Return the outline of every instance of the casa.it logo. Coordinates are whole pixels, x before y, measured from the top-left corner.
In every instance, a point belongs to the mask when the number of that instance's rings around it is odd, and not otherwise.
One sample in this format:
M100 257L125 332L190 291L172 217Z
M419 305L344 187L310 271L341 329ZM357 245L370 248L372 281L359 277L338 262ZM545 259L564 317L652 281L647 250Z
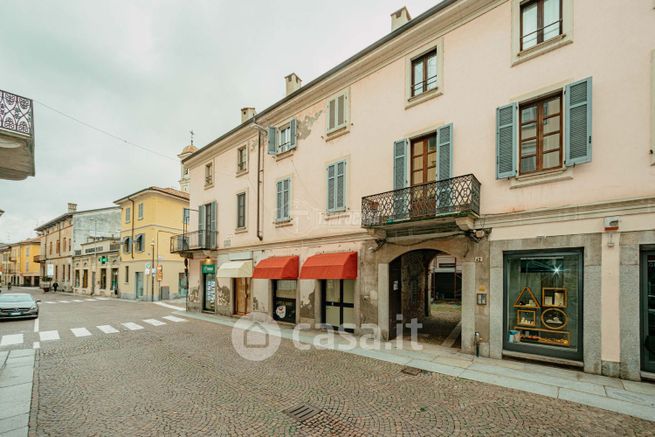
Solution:
M240 318L233 327L231 335L232 344L237 353L242 357L251 361L263 361L273 356L279 347L281 342L281 332L278 325L270 316L260 313L252 313Z

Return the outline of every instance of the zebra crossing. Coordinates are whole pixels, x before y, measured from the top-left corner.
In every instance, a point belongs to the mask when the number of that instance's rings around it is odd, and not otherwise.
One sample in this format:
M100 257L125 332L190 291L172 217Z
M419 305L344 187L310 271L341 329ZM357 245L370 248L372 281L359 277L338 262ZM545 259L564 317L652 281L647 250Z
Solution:
M112 300L112 298L106 297L96 297L92 298L78 299L54 300L50 300L44 301L41 304L51 305L58 304L79 303L88 302L95 302Z
M99 335L106 335L117 334L123 331L139 331L144 329L144 325L132 321L122 322L115 327L108 324L96 326L91 328L83 327L76 327L61 331L57 330L34 331L35 337L31 347L34 349L39 349L43 343L55 342L61 340L63 336L68 336L67 332L69 331L73 337L80 338L91 337ZM176 323L185 322L188 320L183 318L170 315L160 317L166 321L152 318L142 320L143 323L153 327L165 326L169 323ZM22 345L26 341L24 333L8 334L0 336L0 347Z

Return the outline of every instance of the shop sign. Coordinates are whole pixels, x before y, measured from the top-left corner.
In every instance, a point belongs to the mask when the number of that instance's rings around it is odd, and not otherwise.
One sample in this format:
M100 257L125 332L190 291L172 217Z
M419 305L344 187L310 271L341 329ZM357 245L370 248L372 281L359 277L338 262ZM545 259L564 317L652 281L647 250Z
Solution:
M216 265L214 264L203 264L202 267L202 273L205 274L215 274L216 272Z

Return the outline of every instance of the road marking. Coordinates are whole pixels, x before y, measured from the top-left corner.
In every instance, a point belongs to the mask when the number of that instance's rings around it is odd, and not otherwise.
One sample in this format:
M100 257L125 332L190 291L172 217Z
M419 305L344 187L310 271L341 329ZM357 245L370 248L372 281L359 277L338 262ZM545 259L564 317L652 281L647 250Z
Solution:
M33 349L40 349L40 342L38 341L34 341L33 344Z
M35 333L39 331L39 320L37 317L34 321L34 331Z
M43 303L47 304L55 304L58 302L54 301L47 301Z
M107 300L111 300L110 298L102 297L98 297L95 299L103 301Z
M154 319L143 319L144 322L154 326L159 326L164 325L167 323Z
M71 332L77 337L81 337L90 336L92 335L90 331L88 329L84 328L71 328Z
M60 339L59 334L57 330L53 330L49 331L43 331L39 332L40 340L43 341L47 341L58 340Z
M162 318L166 319L173 322L186 322L187 320L182 318L170 315L168 316L163 316Z
M62 301L58 301L58 303L68 303L71 301L63 300Z
M96 301L96 299L91 298L87 299L83 299L88 302L91 301Z
M116 333L120 332L119 331L110 325L102 325L98 326L95 326L104 333L107 334Z
M72 300L72 302L77 302L75 303L83 302L83 300Z
M126 322L121 324L130 330L138 330L143 329L143 327L135 323L131 322Z
M10 335L4 335L0 341L0 346L5 346L17 344L22 344L24 340L23 338L23 334L14 334Z
M179 311L186 311L186 309L185 308L161 302L155 302L155 304L160 306Z

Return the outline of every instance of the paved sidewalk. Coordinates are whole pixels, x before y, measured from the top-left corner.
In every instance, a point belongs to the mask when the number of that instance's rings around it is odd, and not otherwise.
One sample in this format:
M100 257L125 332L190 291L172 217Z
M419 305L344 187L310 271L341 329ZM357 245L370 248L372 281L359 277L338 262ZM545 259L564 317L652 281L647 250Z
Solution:
M33 373L35 354L33 349L0 351L0 436L27 436L32 394Z
M343 336L334 336L335 340L334 344L320 343L323 348L332 349L419 369L495 385L541 395L570 401L648 420L655 421L655 384L629 381L560 368L508 360L499 360L474 356L434 345L421 344L422 350L412 350L409 342L405 342L404 349L398 349L395 341L380 343L380 347L373 350L361 347L358 337L358 346L345 348L352 345ZM227 326L233 326L239 319L230 317L184 312L184 316ZM302 330L297 338L302 343L315 345L325 336L325 332L313 330ZM281 338L293 340L293 329L279 326Z

